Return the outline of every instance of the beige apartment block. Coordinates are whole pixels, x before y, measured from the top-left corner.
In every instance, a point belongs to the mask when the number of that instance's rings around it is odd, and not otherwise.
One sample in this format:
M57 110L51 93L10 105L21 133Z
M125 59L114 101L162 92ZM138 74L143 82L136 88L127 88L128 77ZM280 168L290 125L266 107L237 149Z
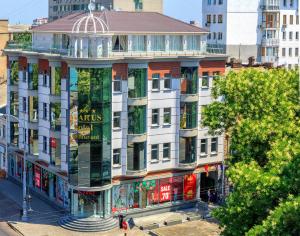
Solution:
M163 13L163 0L94 0L95 6L95 10L98 11L104 9L112 10L131 11L141 11L156 12ZM81 11L88 11L88 6L91 0L80 0L82 1L74 0L48 0L49 21L53 21L66 15Z
M7 79L6 77L7 61L6 57L3 52L3 50L6 46L7 43L9 39L8 28L8 20L6 19L1 19L0 22L0 106L6 104L6 83Z

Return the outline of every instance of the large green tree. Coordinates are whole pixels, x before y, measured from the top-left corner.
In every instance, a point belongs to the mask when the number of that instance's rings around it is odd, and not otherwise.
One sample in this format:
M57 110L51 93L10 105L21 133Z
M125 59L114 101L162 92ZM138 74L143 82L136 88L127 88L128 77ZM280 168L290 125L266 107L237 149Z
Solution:
M203 119L203 125L208 126L211 133L221 133L225 132L230 139L230 154L227 161L229 167L226 174L233 186L233 191L227 198L224 205L216 210L213 214L220 222L223 229L223 235L299 235L300 231L300 128L299 117L300 113L299 98L299 71L289 71L282 69L266 70L246 69L239 72L230 72L227 76L219 78L214 84L213 92L214 102L204 110Z

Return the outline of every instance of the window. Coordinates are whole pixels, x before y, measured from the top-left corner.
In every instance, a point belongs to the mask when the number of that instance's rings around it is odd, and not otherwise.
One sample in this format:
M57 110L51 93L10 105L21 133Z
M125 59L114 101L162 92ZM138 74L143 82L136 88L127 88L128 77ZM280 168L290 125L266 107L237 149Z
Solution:
M187 50L190 51L196 50L200 50L200 36L198 35L189 35L191 36L187 36Z
M121 112L114 112L113 115L113 128L120 128L121 126Z
M299 15L296 15L296 24L299 25Z
M293 38L293 32L289 32L289 40L292 40Z
M24 97L22 98L23 112L26 113L26 109L27 111L26 106L26 97Z
M115 76L115 78L113 82L113 86L114 92L121 92L121 87L122 81L120 76Z
M207 154L207 139L201 139L200 154L202 156Z
M135 4L135 10L138 11L143 10L143 1L141 0L134 0Z
M46 87L47 85L47 71L45 70L43 74L43 86Z
M223 4L223 0L219 0L219 5L222 5Z
M216 23L216 15L213 15L213 23Z
M298 30L295 34L295 39L298 40L299 40L299 34Z
M206 23L209 24L211 23L211 15L207 15L207 18Z
M286 40L286 32L284 30L282 33L282 39L285 40Z
M218 40L222 40L222 32L219 32L218 35Z
M161 74L153 74L152 77L152 90L157 91L158 91L160 86L159 87L160 79L159 81L160 75Z
M290 7L293 7L294 3L294 1L292 0L290 0Z
M287 4L287 0L284 0L283 3L283 4L286 8Z
M159 145L157 144L153 145L151 145L151 160L157 161L159 158Z
M218 138L212 138L211 141L211 153L217 153L218 149L217 145L218 147Z
M293 15L290 15L290 23L292 26L293 22Z
M170 51L182 51L183 49L183 40L182 36L178 35L170 35L169 38L169 47Z
M164 77L164 89L169 89L167 90L171 89L172 85L171 84L172 79L171 81L171 74L165 74Z
M213 38L215 41L216 37L216 32L213 32Z
M286 55L286 49L284 48L282 48L282 56L285 57Z
M47 141L47 137L43 136L43 152L46 153L47 153L47 148L48 144Z
M113 36L112 39L112 43L113 47L112 47L113 49L112 50L116 52L128 51L127 50L127 36L123 35L116 35L118 36Z
M209 73L207 72L203 72L202 77L202 88L208 88L209 86Z
M170 159L170 150L171 144L169 143L164 143L163 146L163 159Z
M283 25L287 25L287 15L283 15Z
M171 124L171 108L164 108L164 125L168 125Z
M218 15L218 23L223 23L223 15Z
M158 126L159 124L159 109L152 109L152 125L154 126Z
M207 36L207 40L210 40L211 38L211 34L210 32Z
M211 5L211 0L207 0L207 5Z
M121 155L121 149L113 149L113 165L121 165L121 157L120 159Z
M133 35L132 38L132 51L146 51L147 39L145 35Z
M299 48L295 48L295 57L298 57L299 55Z
M151 51L165 51L165 36L161 35L155 35L151 36Z
M292 48L289 48L289 57L290 57L294 56L292 54Z
M27 75L27 71L26 67L23 67L23 73L22 71L23 76L22 81L25 82L26 82L27 78L26 79Z
M43 119L46 120L47 120L47 103L43 103Z

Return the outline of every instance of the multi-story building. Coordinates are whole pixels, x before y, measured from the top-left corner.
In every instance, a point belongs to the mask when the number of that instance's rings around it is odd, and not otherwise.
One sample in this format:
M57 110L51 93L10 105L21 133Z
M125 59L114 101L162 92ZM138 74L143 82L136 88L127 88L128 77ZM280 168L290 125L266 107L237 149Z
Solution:
M8 88L9 95L7 112L19 118L19 124L13 117L9 118L9 131L8 136L10 147L8 166L8 174L21 181L23 156L25 150L27 154L28 183L29 187L70 210L71 217L61 220L64 227L77 227L71 222L77 217L82 218L99 217L90 230L107 229L112 224L111 217L122 212L131 215L151 210L159 209L176 208L193 204L201 198L205 199L209 188L216 191L220 189L220 166L224 157L223 136L210 136L207 129L201 125L201 109L211 102L211 89L214 79L225 71L226 55L206 54L206 39L207 31L160 14L151 12L103 11L105 12L77 13L34 28L32 47L20 49L7 47L6 52L9 61L8 76L10 82Z
M8 28L8 21L7 19L1 20L0 18L0 85L5 82L6 82L6 67L7 69L6 61L6 57L3 53L4 48L5 48L7 43L9 39ZM0 105L3 105L3 101L1 101L2 99L0 98Z
M95 9L98 10L107 9L111 10L134 11L143 11L156 12L163 13L163 0L92 0L95 4ZM80 11L87 11L90 0L49 0L49 21L51 21L62 17L68 14Z
M48 18L37 18L33 20L33 22L32 26L36 26L41 25L47 23L48 23Z
M6 152L6 115L5 117L6 110L6 106L0 106L0 170L8 171L7 170Z
M272 63L276 66L285 66L290 68L298 66L299 62L299 0L254 0L250 1L236 0L204 0L202 11L202 25L208 28L210 32L208 36L208 43L214 46L210 46L217 49L220 48L231 57L239 59L243 62L248 62L248 57L255 57L258 62L263 63Z

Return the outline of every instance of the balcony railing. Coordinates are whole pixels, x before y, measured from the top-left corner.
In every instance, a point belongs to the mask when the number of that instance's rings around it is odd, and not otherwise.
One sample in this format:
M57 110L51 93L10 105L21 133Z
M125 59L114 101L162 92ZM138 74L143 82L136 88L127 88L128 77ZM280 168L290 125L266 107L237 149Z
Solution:
M263 39L262 42L262 46L274 46L278 47L279 45L279 39L274 39L274 38L272 39Z

